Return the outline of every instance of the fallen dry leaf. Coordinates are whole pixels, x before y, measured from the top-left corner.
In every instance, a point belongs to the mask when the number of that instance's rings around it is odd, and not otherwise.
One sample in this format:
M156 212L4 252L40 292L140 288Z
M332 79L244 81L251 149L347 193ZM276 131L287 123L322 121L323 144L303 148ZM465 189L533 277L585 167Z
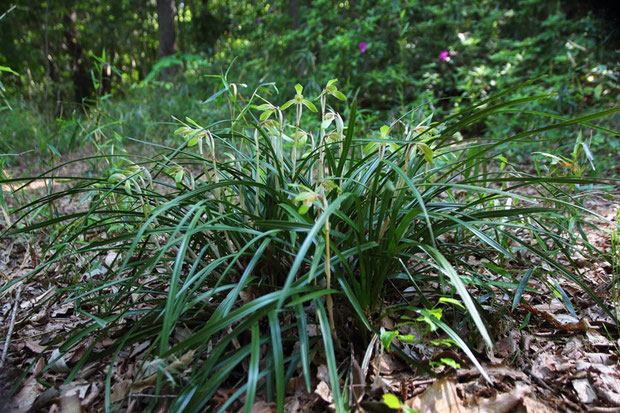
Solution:
M437 381L420 395L406 402L412 409L423 412L434 413L469 413L469 409L465 408L461 403L461 401L457 393L456 384L453 380L445 378Z
M613 406L620 407L620 377L616 369L613 374L601 374L592 377L593 381L593 386L598 396L607 403Z
M530 397L525 397L522 403L523 407L527 413L554 413L554 411L538 401L535 400Z
M50 387L38 396L34 402L29 412L40 411L59 395L58 389L54 387Z
M355 405L359 405L365 394L365 390L366 384L365 377L359 364L352 354L351 359L350 388L350 393L353 398L352 400Z
M131 381L127 379L116 383L112 386L110 399L112 403L122 400L126 395L131 385Z
M181 358L176 360L170 364L165 368L166 371L172 373L179 372L185 369L193 359L196 350L190 350L184 354ZM133 384L132 389L133 392L140 392L145 389L152 386L156 383L157 378L157 374L153 374L148 377L144 379L138 381Z
M72 302L67 304L60 306L55 307L53 311L52 309L51 316L53 318L64 318L71 314L73 311L74 307L74 303Z
M596 347L605 347L605 348L614 346L613 345L613 343L606 337L601 334L595 330L589 330L586 332L586 336L591 344Z
M465 405L465 401L460 397L457 388L457 382L449 378L444 378L437 381L420 395L408 401L407 404L413 409L421 412L438 413L505 413L512 412L517 406L522 405L526 397L533 390L529 385L519 384L511 391L500 394L495 397L486 399L481 398L477 398L475 405Z
M26 348L27 348L31 351L36 354L40 354L41 353L45 350L45 346L40 345L38 341L30 340L26 340L25 343Z
M512 391L500 394L496 397L491 399L485 399L480 402L478 407L473 407L470 411L484 413L505 413L512 412L523 401L524 397L532 391L531 387L519 383Z
M594 402L597 398L596 394L590 383L589 383L588 379L576 379L571 382L580 401L585 404L589 404Z
M326 364L322 364L318 366L316 376L319 381L324 381L329 384L329 373Z
M320 381L315 390L315 393L321 397L324 401L328 403L332 403L333 401L331 391L328 384L324 381Z
M520 341L520 336L518 330L511 330L508 334L497 342L496 347L496 353L503 358L507 358L512 357L516 353L518 349L518 345Z
M382 375L389 374L406 369L405 365L397 359L389 354L385 353L378 355L373 359L371 363L376 373Z
M62 413L81 413L81 408L80 401L77 394L72 394L70 395L61 395L60 399L61 409Z
M27 379L22 388L13 398L10 403L9 408L9 412L27 412L33 405L38 396L43 392L43 386L36 381L34 376L32 376Z
M615 365L618 360L617 355L606 353L586 353L585 356L591 363L596 364L600 364L604 365L609 366Z
M554 314L549 311L544 311L540 309L541 306L530 306L522 302L521 305L526 311L536 314L540 316L554 326L556 329L564 331L587 331L593 328L585 317L579 320L569 315L563 314ZM543 306L541 307L545 308L548 306Z
M569 360L563 357L552 354L551 353L543 352L536 357L532 364L531 370L533 375L541 379L550 379L555 377L560 373L569 370L573 365Z
M265 402L266 401L257 401L259 402L255 402L252 406L251 413L270 413L274 411L273 404Z
M136 344L129 357L132 358L132 359L150 346L151 342L152 341L148 340L139 344Z
M81 405L86 408L90 407L94 402L100 394L101 386L97 385L97 383L92 383L90 389L90 393L82 400Z
M48 360L48 364L50 364L50 369L58 373L65 373L71 371L67 364L64 358L60 353L59 349L55 349Z
M513 368L501 365L499 366L484 364L483 366L488 375L495 378L499 378L501 382L502 380L507 377L513 380L517 381L522 381L527 382L529 377L521 371L513 369ZM472 377L476 377L481 375L480 371L476 367L471 369L460 369L457 374L459 378Z

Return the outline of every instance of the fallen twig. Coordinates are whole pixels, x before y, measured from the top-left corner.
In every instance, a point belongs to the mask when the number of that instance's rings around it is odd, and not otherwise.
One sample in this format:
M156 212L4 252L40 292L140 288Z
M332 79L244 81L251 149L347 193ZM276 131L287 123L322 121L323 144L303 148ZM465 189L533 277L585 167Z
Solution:
M0 359L0 369L4 366L5 359L7 355L10 342L15 323L16 315L19 302L23 285L21 283L17 288L14 306L12 312L8 331L7 333L1 358Z

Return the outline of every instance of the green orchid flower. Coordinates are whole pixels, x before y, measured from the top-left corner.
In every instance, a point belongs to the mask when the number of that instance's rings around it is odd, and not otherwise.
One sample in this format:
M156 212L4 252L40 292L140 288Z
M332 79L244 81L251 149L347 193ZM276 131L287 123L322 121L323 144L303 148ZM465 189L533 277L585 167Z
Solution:
M296 93L295 97L287 102L281 106L281 110L285 110L289 107L294 104L299 106L302 105L306 106L311 111L316 113L317 109L313 103L304 98L303 93L302 95L303 90L303 86L298 83L295 87Z
M343 93L339 91L335 84L338 80L336 79L331 79L327 84L325 88L319 97L319 98L324 95L327 94L331 95L338 99L342 101L346 101L346 97Z

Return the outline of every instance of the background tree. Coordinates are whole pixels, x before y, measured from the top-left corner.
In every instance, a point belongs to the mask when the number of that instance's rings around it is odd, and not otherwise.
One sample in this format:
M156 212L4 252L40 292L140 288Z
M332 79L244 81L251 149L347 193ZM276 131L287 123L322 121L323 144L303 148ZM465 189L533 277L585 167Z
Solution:
M177 50L176 44L175 23L175 4L174 0L157 0L158 28L158 35L159 45L158 49L160 58L166 57L175 54ZM176 71L176 66L169 66L163 68L161 72L161 78L164 80L170 80Z
M85 58L83 53L78 30L76 25L77 15L76 10L72 10L63 16L64 34L66 41L66 46L70 59L71 75L74 87L75 102L82 103L88 98L92 97L93 93L93 84L86 68Z

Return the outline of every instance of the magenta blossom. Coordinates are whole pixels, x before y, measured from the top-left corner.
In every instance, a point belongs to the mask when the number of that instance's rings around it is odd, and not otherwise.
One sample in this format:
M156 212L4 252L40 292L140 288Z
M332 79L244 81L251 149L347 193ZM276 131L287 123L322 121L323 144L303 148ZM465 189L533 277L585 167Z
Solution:
M358 44L360 51L361 54L365 53L365 52L367 48L367 43L365 42L361 42Z
M449 52L446 50L444 50L440 52L438 56L438 59L442 61L446 61L449 60Z

